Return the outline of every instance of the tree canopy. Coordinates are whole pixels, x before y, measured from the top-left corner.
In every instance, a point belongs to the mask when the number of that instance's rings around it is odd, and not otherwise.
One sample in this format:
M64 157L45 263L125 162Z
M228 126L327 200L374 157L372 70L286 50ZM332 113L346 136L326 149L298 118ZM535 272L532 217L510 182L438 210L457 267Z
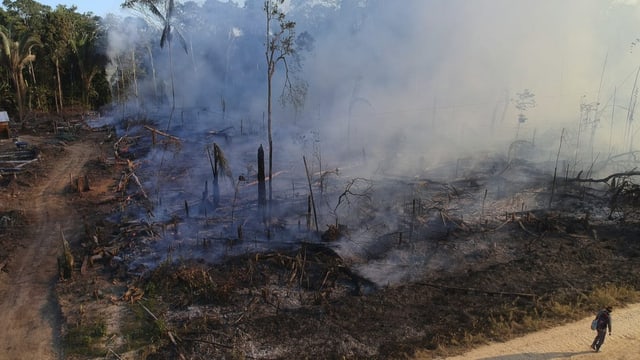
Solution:
M96 41L106 36L100 24L100 18L90 14L80 14L75 7L67 7L60 5L54 9L33 0L20 0L14 1L4 0L0 9L0 31L4 48L0 58L3 70L0 74L1 107L9 112L14 119L22 121L28 118L29 113L38 112L61 111L64 105L88 109L98 107L111 102L109 88L98 91L94 83L104 81L106 61L106 42Z

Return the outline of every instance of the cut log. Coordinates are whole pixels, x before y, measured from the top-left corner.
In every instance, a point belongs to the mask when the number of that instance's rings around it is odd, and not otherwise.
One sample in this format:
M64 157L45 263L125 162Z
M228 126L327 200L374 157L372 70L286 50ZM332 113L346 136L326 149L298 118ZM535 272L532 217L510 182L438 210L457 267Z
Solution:
M154 134L160 135L168 138L172 140L180 142L182 140L181 139L175 136L169 134L160 130L159 130L147 125L145 125L144 128L150 131Z

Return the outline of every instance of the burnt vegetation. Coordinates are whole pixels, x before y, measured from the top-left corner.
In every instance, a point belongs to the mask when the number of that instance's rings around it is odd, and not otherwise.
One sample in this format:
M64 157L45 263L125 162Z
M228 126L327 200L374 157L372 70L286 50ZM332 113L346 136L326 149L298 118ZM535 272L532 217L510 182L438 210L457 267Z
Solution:
M135 158L89 163L93 177L113 175L115 193L110 210L92 220L74 252L77 275L59 285L59 297L68 299L79 288L92 288L92 296L81 296L72 301L100 314L85 330L103 340L89 343L94 348L153 359L170 357L201 358L409 358L418 354L435 357L455 353L490 340L501 340L580 318L602 304L621 304L637 301L639 235L634 173L617 173L605 179L565 178L557 180L553 204L548 206L553 176L534 163L520 159L505 160L498 157L471 163L458 161L449 165L453 181L442 179L442 170L413 179L386 176L375 180L350 177L347 171L337 171L329 178L318 172L309 178L321 219L333 220L316 232L303 169L298 168L300 185L300 194L294 196L289 189L275 191L278 209L267 223L259 216L257 183L248 180L223 184L218 205L213 207L212 195L179 187L176 195L166 195L161 201L165 208L161 213L144 178L159 170L154 165L138 163ZM139 123L139 136L128 122L128 136L136 141L115 138L110 146L126 146L128 154L149 154L159 147L180 158L188 149L169 140L153 142L148 122ZM192 169L169 165L161 176L175 189ZM104 334L94 330L103 321L113 321L115 309L102 313L100 308L124 309L117 323ZM122 183L122 178L133 171L140 180ZM205 164L210 165L206 148L197 150ZM81 315L67 308L68 322ZM88 190L79 202L92 201ZM79 330L71 326L71 336Z

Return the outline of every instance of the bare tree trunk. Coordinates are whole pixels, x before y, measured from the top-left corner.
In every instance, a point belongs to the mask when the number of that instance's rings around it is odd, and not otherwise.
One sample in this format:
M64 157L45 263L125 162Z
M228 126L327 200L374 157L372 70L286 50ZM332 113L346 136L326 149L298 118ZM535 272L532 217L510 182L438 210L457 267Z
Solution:
M167 130L169 130L171 125L171 123L175 109L175 88L174 81L175 83L174 76L173 60L172 53L172 44L170 40L168 43L169 50L170 70L171 81L172 101L172 105L168 123Z
M134 87L134 92L136 100L136 104L139 109L139 105L140 106L139 102L138 85L137 81L136 64L135 50L134 48L131 52L132 60L132 72Z
M272 63L269 64L268 82L267 105L268 131L269 158L269 166L268 170L269 182L269 217L271 214L272 188L272 178L273 152L272 129L272 79L273 73L272 69L275 65Z
M259 146L257 158L258 156L258 206L260 211L260 215L264 218L265 214L266 198L265 177L264 160L264 151L262 145Z
M59 60L57 57L55 63L57 80L58 92L58 100L56 103L56 107L58 110L58 112L61 112L64 107L63 106L63 95L61 82L60 67Z

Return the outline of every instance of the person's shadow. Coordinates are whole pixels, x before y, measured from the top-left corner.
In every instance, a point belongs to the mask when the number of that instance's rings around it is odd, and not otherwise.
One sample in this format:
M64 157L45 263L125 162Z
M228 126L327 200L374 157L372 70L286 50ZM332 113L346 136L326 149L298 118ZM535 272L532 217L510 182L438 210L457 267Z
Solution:
M596 353L593 351L584 351L580 352L566 352L562 353L560 352L538 353L525 353L505 355L490 357L480 358L475 360L534 360L544 360L563 359L570 358L577 355L592 353Z

